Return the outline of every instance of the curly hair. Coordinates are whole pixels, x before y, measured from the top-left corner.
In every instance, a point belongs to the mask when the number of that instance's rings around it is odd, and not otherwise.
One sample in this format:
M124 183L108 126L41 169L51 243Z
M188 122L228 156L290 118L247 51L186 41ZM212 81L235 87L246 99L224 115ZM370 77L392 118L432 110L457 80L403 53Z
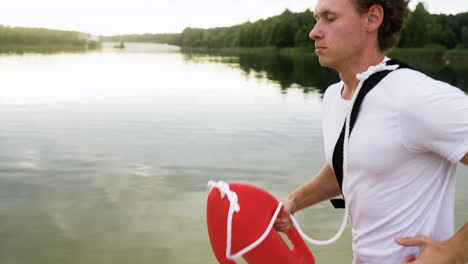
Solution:
M384 10L384 17L381 25L378 32L378 37L379 47L381 51L387 51L397 45L400 37L400 33L405 22L408 16L409 12L408 6L409 0L353 0L359 13L362 13L368 10L372 5L376 4L381 6Z

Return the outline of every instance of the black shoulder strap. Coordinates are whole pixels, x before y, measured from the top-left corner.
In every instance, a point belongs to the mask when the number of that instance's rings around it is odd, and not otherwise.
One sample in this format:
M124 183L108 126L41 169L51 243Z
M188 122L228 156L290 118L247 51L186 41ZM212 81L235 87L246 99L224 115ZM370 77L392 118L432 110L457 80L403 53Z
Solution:
M358 95L351 111L350 130L350 137L355 123L357 119L360 108L363 101L368 92L374 88L381 80L389 74L393 70L383 70L385 71L380 71L373 74L367 79L364 82ZM338 182L342 192L343 170L343 148L345 131L346 119L344 124L339 137L336 143L333 154L333 168ZM386 62L387 65L396 65L400 66L396 69L408 68L412 68L406 64L395 59L391 59ZM331 202L335 208L345 208L345 203L344 199L332 199Z

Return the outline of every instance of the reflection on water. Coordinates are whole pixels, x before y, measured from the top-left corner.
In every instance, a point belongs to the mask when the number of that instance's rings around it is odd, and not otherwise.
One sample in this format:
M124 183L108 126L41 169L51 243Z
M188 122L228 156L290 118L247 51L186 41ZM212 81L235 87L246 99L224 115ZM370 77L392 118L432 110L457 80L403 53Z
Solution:
M247 75L254 74L252 75L261 80L266 79L278 84L283 91L292 87L297 87L301 89L306 93L310 91L317 90L322 94L330 84L338 81L338 74L333 70L320 66L316 56L312 54L290 55L286 55L274 53L240 54L236 56L221 56L218 54L204 54L184 53L185 60L198 62L205 61L220 62L240 69Z
M9 56L0 56L0 72L4 73L2 80L0 149L0 263L22 264L87 263L215 263L208 239L205 223L205 203L208 180L225 180L247 182L265 189L280 198L310 178L324 163L320 125L321 92L311 88L305 92L302 87L319 87L328 85L326 77L295 78L306 74L297 72L301 65L315 69L305 58L302 62L279 62L278 58L201 56L194 55L189 59L175 49L160 45L126 44L127 50L114 50L109 46L99 53ZM326 202L299 214L298 218L305 232L318 239L324 239L334 234L340 223L342 212L333 209ZM351 256L349 228L343 238L334 245L323 247L311 246L318 263L349 263ZM459 227L468 218L468 170L460 167L456 208L456 223Z
M271 81L279 83L283 90L297 85L305 92L315 89L318 89L320 93L324 93L325 89L331 84L339 80L338 75L334 70L323 67L319 65L317 57L312 53L305 53L289 55L276 53L265 53L251 54L241 53L236 56L221 56L217 53L211 54L202 53L198 54L191 52L184 52L184 59L191 61L198 61L203 60L216 61L237 66L244 71L247 75L253 72L260 79L267 78ZM404 57L394 57L400 59L411 65L414 68L430 76L435 79L447 82L468 92L468 65L464 64L454 64L446 65L433 63L433 61L425 61L420 58Z

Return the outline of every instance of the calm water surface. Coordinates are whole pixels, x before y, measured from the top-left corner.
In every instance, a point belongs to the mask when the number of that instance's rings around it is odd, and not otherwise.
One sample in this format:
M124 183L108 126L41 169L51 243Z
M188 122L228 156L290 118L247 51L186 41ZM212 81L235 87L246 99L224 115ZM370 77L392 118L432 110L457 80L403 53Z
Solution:
M114 50L107 44L101 52L75 54L0 56L0 70L2 77L0 104L0 250L0 263L16 264L101 263L215 263L207 235L205 213L208 180L219 180L247 182L268 190L279 199L314 175L324 162L320 125L321 92L312 86L303 87L300 81L275 79L281 72L246 69L236 57L188 56L169 46L144 44L128 44L125 51ZM333 210L327 201L297 215L305 232L315 238L326 239L335 233L340 223L342 211ZM349 227L342 239L330 246L309 246L317 258L317 263L351 263L350 231ZM458 173L456 226L460 227L468 217L468 170L461 166ZM311 71L312 78L319 79L317 72Z

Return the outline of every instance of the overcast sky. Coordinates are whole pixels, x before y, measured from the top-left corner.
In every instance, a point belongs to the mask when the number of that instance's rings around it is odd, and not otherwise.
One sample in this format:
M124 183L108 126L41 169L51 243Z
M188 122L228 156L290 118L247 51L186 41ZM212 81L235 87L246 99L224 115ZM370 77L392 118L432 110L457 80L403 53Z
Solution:
M186 27L200 27L204 28L235 25L249 20L253 22L261 18L265 18L279 14L287 8L295 12L303 11L308 8L313 9L317 0L2 0L0 7L0 25L34 27L44 27L58 29L75 30L100 35L107 35L137 33L175 33L180 32ZM431 13L437 13L454 14L468 11L468 0L412 0L410 6L412 10L418 2L425 2L426 6Z

